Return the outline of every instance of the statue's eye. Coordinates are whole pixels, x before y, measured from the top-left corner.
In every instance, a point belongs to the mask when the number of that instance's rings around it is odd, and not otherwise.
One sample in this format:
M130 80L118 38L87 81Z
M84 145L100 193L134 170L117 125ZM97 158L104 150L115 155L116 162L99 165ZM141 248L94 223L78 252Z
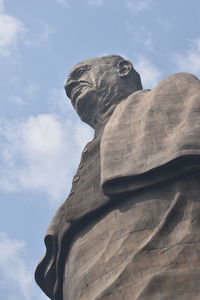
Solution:
M77 72L76 76L79 77L83 75L86 71L86 68L82 68L82 69L77 70Z
M91 67L87 65L83 65L85 66L82 66L78 68L71 73L71 77L75 79L76 79L80 78L83 74L91 69Z

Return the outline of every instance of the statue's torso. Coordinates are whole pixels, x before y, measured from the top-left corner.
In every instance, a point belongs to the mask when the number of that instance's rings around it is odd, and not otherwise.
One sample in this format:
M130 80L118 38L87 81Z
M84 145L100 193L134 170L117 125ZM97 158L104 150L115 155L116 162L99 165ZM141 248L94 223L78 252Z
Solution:
M179 300L200 299L200 288L199 284L200 276L200 262L199 258L200 252L200 233L199 229L200 221L200 173L183 177L153 188L126 199L115 209L110 212L99 221L94 222L92 226L78 235L71 248L69 258L66 264L63 289L64 293L64 300L111 299L143 300L156 299Z
M69 196L64 204L65 216L67 222L79 219L81 217L93 211L104 204L108 202L109 198L104 195L101 188L100 183L100 143L102 135L103 127L102 131L90 142L84 148L81 156L81 160L76 173L73 179L72 183L72 187Z
M183 74L178 76L180 83L178 90L175 82L170 80L163 84L163 89L155 91L155 97L142 96L143 92L139 92L121 105L116 109L104 130L104 136L101 140L101 134L86 146L83 152L80 165L74 179L70 195L54 219L56 225L50 234L57 247L52 247L47 244L47 254L38 268L38 276L41 288L49 288L49 282L53 290L56 279L61 290L63 285L64 300L123 299L131 300L172 299L200 299L199 248L200 182L200 174L182 176L200 166L199 121L199 81ZM49 270L50 260L50 254L58 272L49 272L49 281L45 277ZM146 105L145 99L149 101L148 114L143 112ZM101 184L103 184L105 193L109 194L112 199L107 198L102 191ZM166 167L172 160L173 165L170 169ZM125 198L115 201L119 194ZM100 139L101 141L101 168L100 165ZM62 299L60 295L56 298L52 295L52 299ZM128 197L124 194L128 192L133 193ZM126 179L119 185L120 178ZM143 113L143 120L139 112ZM185 157L185 161L178 159ZM166 95L163 99L163 90ZM134 101L138 96L138 102ZM62 281L63 269L64 277Z

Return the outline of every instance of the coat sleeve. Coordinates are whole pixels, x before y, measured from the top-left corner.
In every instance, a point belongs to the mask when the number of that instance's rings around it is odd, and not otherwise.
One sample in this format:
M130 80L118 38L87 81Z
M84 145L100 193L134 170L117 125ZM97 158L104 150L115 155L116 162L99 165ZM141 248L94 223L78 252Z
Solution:
M37 283L46 295L51 299L53 298L55 287L58 283L56 281L59 276L57 276L57 262L59 258L59 254L60 248L59 250L60 241L64 232L66 232L69 227L69 224L65 222L64 214L63 205L58 209L49 226L45 236L44 243L45 241L46 252L44 256L38 265L35 272L35 279Z

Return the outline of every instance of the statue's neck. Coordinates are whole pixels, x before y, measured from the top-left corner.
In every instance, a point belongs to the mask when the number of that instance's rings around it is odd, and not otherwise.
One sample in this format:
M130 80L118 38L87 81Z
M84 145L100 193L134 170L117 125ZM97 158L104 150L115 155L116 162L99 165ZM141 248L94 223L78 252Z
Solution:
M101 105L98 111L96 111L96 114L94 122L95 124L94 128L96 128L97 125L98 127L106 123L112 114L116 107L120 102L124 101L126 97L123 97L123 95L120 95L116 96L116 94L114 98L110 97L108 101L106 98L101 101L100 100Z
M117 105L118 104L113 104L112 106L103 113L100 115L99 116L99 117L96 122L95 127L95 132L94 136L96 137L97 135L101 134L106 124L110 118L115 109Z

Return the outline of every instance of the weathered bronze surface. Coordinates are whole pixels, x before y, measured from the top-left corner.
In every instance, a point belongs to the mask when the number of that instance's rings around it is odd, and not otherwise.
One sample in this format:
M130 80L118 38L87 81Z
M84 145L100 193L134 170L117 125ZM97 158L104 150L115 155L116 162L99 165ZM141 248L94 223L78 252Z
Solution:
M49 298L56 300L92 300L96 299L157 300L183 300L200 299L200 129L200 80L191 74L177 73L163 80L152 90L142 90L140 76L134 69L132 63L119 56L114 55L88 60L77 64L70 73L65 86L66 92L80 118L94 128L95 134L93 140L87 144L83 151L79 167L73 181L69 196L57 212L50 225L45 236L46 254L38 266L35 273L36 281Z

